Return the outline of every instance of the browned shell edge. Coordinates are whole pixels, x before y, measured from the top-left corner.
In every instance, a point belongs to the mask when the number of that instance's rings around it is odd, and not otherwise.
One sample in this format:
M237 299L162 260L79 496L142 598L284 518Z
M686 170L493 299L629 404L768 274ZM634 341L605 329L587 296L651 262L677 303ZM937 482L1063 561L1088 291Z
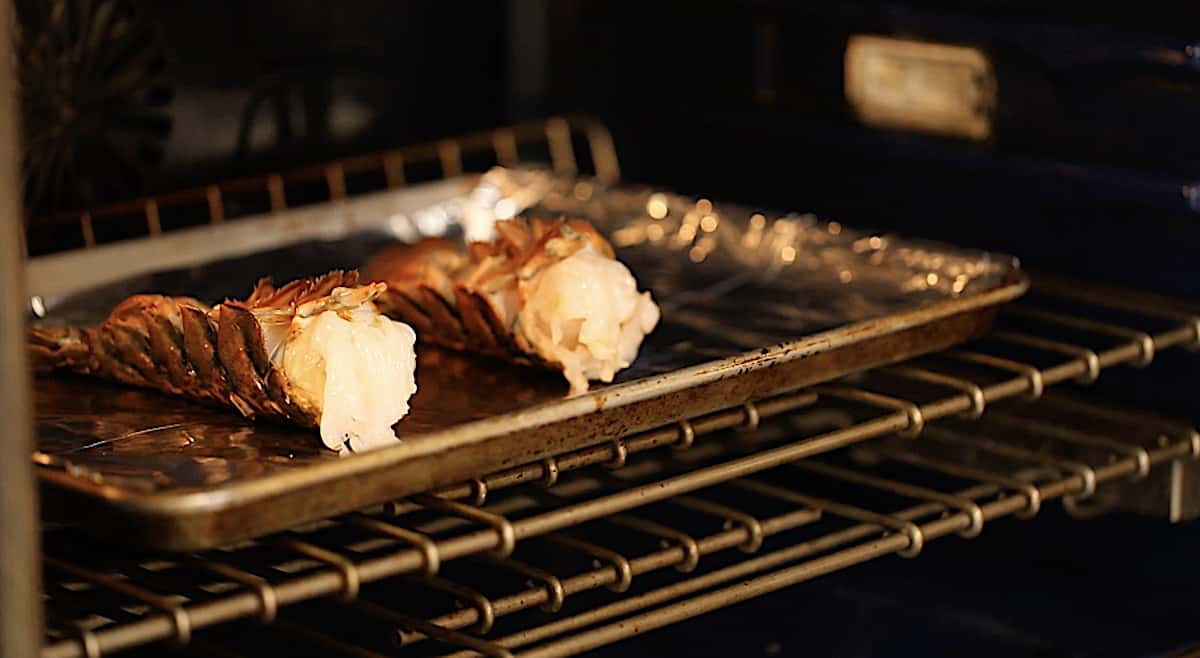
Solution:
M381 277L389 287L377 304L390 318L410 324L416 330L419 340L451 349L500 358L515 363L562 371L562 364L547 361L523 339L514 323L506 322L484 285L488 279L472 279L471 283L455 283L447 296L435 288L427 275L422 281L420 262L425 267L440 267L428 258L437 249L459 249L443 238L427 238L410 245L385 247L372 257L365 269L370 277ZM473 263L502 251L512 267L519 268L542 251L542 246L557 235L560 227L569 226L610 257L615 257L610 244L585 220L559 218L551 221L515 219L497 223L498 237L491 242L476 242L466 245L466 255ZM441 272L448 279L455 279L455 272Z
M315 428L318 419L302 409L290 398L283 373L272 366L263 343L261 326L249 308L238 302L226 302L213 311L168 297L146 297L157 303L139 306L134 317L124 314L93 329L31 328L29 336L29 352L38 372L64 369L206 403L232 407L248 418L269 418ZM168 309L178 309L178 328L166 315Z

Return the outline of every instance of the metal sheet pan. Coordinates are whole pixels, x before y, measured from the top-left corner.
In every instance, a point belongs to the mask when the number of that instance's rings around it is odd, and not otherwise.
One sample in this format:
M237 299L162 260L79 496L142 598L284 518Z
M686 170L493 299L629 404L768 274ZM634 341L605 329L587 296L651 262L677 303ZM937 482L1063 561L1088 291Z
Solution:
M244 293L258 276L271 275L282 280L360 264L376 249L393 240L477 230L467 219L514 213L583 215L611 237L622 259L663 306L663 322L647 340L636 363L610 385L596 385L585 395L567 398L565 381L551 373L425 348L419 351L418 389L411 414L397 425L397 446L344 459L322 449L316 434L282 426L249 423L233 414L152 393L69 376L39 377L35 389L40 451L35 455L51 512L81 521L114 538L162 549L187 550L211 547L463 481L482 474L730 407L955 344L987 331L998 305L1024 293L1028 282L1012 258L894 236L865 233L808 216L759 213L747 208L691 199L643 187L607 188L596 181L567 179L536 170L496 170L471 185L400 191L325 207L326 226L297 240L294 233L276 229L278 241L229 258L213 254L220 233L191 236L208 259L179 255L188 267L115 278L97 289L37 297L41 322L94 323L120 298L136 292L184 293L211 300ZM124 262L137 250L123 244L108 265ZM279 215L237 222L290 222ZM55 268L76 268L66 257L56 257ZM93 267L106 257L85 252ZM306 208L306 217L319 217L322 208Z

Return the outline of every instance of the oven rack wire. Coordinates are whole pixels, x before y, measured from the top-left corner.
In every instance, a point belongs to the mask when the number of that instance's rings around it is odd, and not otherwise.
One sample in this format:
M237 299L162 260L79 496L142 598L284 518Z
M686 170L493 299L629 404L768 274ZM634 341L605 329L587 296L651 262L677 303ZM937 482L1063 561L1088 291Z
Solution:
M35 243L42 254L73 248L90 249L109 241L143 237L155 238L170 230L201 224L214 225L263 212L276 213L301 206L332 201L434 179L450 179L494 166L512 167L527 162L544 162L560 175L590 174L608 184L620 180L620 166L611 134L603 123L587 115L563 115L426 143L410 145L262 175L212 183L205 186L35 218L22 226L21 241L27 250ZM54 234L52 245L40 238L31 243L29 235L47 232ZM73 226L79 230L74 240L65 238L64 229ZM106 239L110 232L120 237Z
M256 632L297 635L347 655L380 655L378 650L349 646L331 627L291 619L309 606L334 607L336 619L374 620L407 645L426 637L483 655L568 656L886 554L917 555L925 543L951 534L974 536L989 522L1005 516L1032 516L1048 501L1061 498L1069 511L1086 515L1104 483L1159 477L1159 465L1200 458L1200 435L1185 425L1045 394L1047 388L1070 382L1091 383L1105 370L1118 365L1146 366L1163 350L1200 344L1200 324L1192 308L1108 288L1078 296L1072 283L1041 277L1030 300L1003 310L994 333L960 348L745 405L493 474L448 489L221 550L189 555L136 555L91 544L67 528L44 533L47 630L43 658L102 656L165 639L186 645L200 631L251 618L276 622ZM671 566L684 573L678 582L606 602L492 639L485 638L497 623L531 608L561 609L600 587L622 593ZM918 501L917 507L883 510L808 490L810 476L834 481ZM473 580L450 580L446 572L485 560L490 573L515 574L533 584L514 593L488 597ZM458 602L458 609L422 614L396 609L396 597L377 598L369 592L399 584L418 588L404 601L423 601L436 592ZM867 462L835 467L830 460L880 444L876 460L909 464L926 475L897 480L875 474ZM594 537L597 524L663 541L655 552L631 555ZM577 554L594 562L591 568L569 576L520 555L548 543L555 547L548 555ZM664 506L721 522L714 531L699 535L655 511ZM1049 420L990 409L1001 400L1044 398L1035 405ZM749 554L746 559L691 578L686 572L729 555L735 547ZM1179 518L1179 473L1171 467L1167 512ZM962 488L935 489L925 481L930 473L959 479ZM607 484L586 497L571 494L577 482L597 479ZM803 471L805 487L774 475L781 469ZM716 492L731 489L759 502L735 504ZM946 443L964 445L971 453L929 451ZM762 511L763 499L786 508L773 515ZM833 519L851 520L851 527L822 530ZM1005 461L1006 466L985 466L976 453ZM561 632L573 634L524 650ZM200 654L217 651L201 637ZM795 532L813 533L799 540L787 540ZM524 497L536 504L510 507Z

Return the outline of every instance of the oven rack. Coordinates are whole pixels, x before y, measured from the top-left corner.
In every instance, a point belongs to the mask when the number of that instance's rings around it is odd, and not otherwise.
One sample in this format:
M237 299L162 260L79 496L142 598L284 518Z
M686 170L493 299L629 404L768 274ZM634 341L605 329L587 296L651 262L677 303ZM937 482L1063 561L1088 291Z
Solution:
M825 385L771 398L493 474L455 487L222 550L190 555L130 555L127 550L91 545L68 528L44 534L48 633L43 657L99 656L161 640L187 644L195 632L250 618L275 620L267 634L291 630L337 646L329 630L291 621L292 612L342 599L341 613L405 629L402 638L410 642L422 634L488 655L504 655L508 644L631 612L635 616L538 647L530 655L567 655L889 553L917 554L924 543L950 534L976 534L986 522L1003 516L1036 513L1044 501L1060 498L1075 513L1095 513L1086 500L1105 500L1096 488L1112 480L1150 477L1160 464L1200 457L1200 436L1184 425L1050 396L1036 407L1049 415L1074 414L1073 420L1014 420L1024 433L1004 441L985 440L978 429L1007 417L987 409L1009 398L1041 398L1046 388L1073 381L1087 383L1117 364L1147 365L1163 350L1200 343L1200 324L1192 308L1122 291L1104 290L1081 299L1072 283L1041 276L1029 301L1003 310L995 331L973 344ZM685 580L661 592L614 601L555 620L543 630L494 641L479 638L499 620L530 608L573 602L577 594L605 587L621 590L671 566L687 568L738 547L754 552L778 539L783 547L704 580ZM781 468L795 468L924 501L916 508L883 512L785 484L763 489L759 479ZM966 490L937 491L915 480L878 479L860 465L831 472L825 461L854 451L857 443L892 435L907 437L888 441L889 458L964 480ZM377 602L368 592L415 580L422 601L431 590L447 593L462 609L420 616ZM519 574L536 585L504 596L483 596L473 581L452 581L444 574L487 557L493 571ZM634 556L574 535L598 524L618 525L667 542L659 551ZM549 542L562 552L589 556L598 566L569 577L510 557ZM719 529L703 536L639 515L665 505L722 521ZM930 461L924 450L947 440L969 443L973 450L1018 463L1018 468L981 468L978 459L957 454ZM714 490L732 487L792 505L774 516L712 498ZM839 516L859 523L787 545L788 533L812 530ZM1179 519L1181 471L1168 468L1164 508ZM591 496L571 497L572 485L608 472L608 487ZM619 481L645 464L666 464L644 480ZM1034 449L1009 443L1030 434L1046 440ZM702 589L753 575L749 581L701 593ZM532 497L537 505L508 509L515 499ZM677 595L693 597L638 613ZM1143 434L1152 430L1142 443L1130 443L1125 433ZM342 647L350 655L377 655L370 650ZM793 564L815 550L838 550ZM1081 309L1076 315L1044 309ZM697 439L724 430L723 438Z
M176 229L205 224L214 225L261 213L276 213L303 206L349 198L384 189L398 188L412 183L454 178L494 166L512 167L531 162L546 163L557 174L568 175L588 172L606 184L620 180L620 167L612 137L604 123L585 115L562 115L420 144L410 145L252 177L216 182L200 187L119 202L79 211L66 211L36 218L22 226L21 240L28 250L35 244L39 253L51 253L73 248L91 249L106 243L138 237L154 238ZM64 231L71 226L79 229L74 238ZM48 231L54 239L52 245L41 239Z

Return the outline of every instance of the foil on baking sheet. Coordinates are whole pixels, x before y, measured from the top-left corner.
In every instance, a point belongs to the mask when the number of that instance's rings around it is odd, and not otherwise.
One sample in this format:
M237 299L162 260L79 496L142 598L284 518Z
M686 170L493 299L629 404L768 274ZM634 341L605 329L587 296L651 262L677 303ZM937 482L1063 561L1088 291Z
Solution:
M495 169L484 175L467 195L413 213L380 217L374 228L331 239L302 242L250 255L136 277L63 298L46 301L41 323L84 325L96 323L124 296L146 292L189 295L210 302L246 295L260 276L283 281L362 265L375 250L394 240L414 240L425 235L487 237L492 222L521 213L544 216L569 215L589 219L612 240L618 255L662 307L663 321L646 340L634 365L618 375L615 385L755 350L770 350L781 343L852 324L991 291L1009 284L1018 265L1009 257L891 235L869 233L804 214L782 214L691 198L648 187L609 187L595 180L561 177L540 169ZM228 410L205 408L184 400L79 377L57 375L38 378L35 388L40 463L138 492L205 488L293 469L338 457L323 448L315 432L247 421ZM418 392L411 402L413 411L395 428L401 438L513 412L564 397L568 389L559 375L424 347L418 351ZM607 386L594 381L593 392Z

